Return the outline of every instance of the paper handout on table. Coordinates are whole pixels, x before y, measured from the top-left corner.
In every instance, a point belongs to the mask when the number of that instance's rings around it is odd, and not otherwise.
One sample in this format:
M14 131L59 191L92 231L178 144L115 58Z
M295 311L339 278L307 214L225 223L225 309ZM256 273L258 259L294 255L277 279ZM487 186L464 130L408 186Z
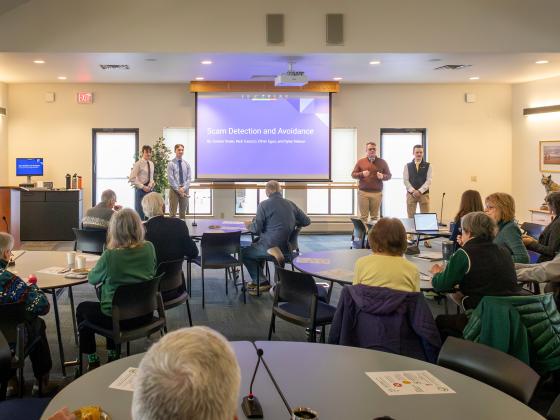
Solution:
M298 260L299 263L314 264L326 264L324 265L330 264L330 259L324 258L313 258L299 257Z
M413 257L422 259L426 260L431 261L443 260L443 256L441 251L439 252L435 251L431 251L429 252L425 251L420 254Z
M222 225L230 225L242 227L246 224L245 223L241 221L224 221L223 220Z
M37 271L37 273L47 274L56 275L63 275L68 272L67 267L53 266L52 267L48 267Z
M329 278L342 279L347 279L351 280L353 278L354 272L349 270L334 268L336 269L324 270L317 272L317 275Z
M412 371L398 371L376 372L365 372L368 377L374 381L388 396L403 395L417 395L440 394L445 394L456 393L451 388L442 382L426 370L414 370Z
M114 389L128 391L134 391L134 382L138 368L130 367L120 375L109 387Z

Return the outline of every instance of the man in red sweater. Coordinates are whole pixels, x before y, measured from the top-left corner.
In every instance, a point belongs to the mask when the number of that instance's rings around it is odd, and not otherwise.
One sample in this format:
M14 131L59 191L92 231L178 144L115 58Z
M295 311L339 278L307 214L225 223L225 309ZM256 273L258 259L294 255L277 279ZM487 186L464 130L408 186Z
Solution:
M383 181L389 180L392 176L387 163L376 155L377 148L376 143L370 141L366 145L366 157L358 160L352 172L352 178L359 180L358 190L358 201L360 216L361 220L366 223L369 217L374 220L378 218L382 197Z

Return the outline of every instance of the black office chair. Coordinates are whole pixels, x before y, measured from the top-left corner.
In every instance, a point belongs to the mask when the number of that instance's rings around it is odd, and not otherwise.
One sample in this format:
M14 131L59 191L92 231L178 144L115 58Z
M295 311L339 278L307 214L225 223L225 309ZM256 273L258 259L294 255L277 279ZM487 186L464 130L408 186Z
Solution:
M242 261L240 240L241 232L216 233L204 233L201 240L201 255L192 260L188 260L188 277L191 278L191 264L193 263L201 267L202 289L202 307L205 308L205 278L204 273L205 269L225 269L225 287L226 295L228 295L228 281L230 276L236 289L238 285L235 280L234 269L238 267L241 274L242 284L241 282L244 303L246 303L245 284Z
M113 340L116 345L117 354L120 356L122 343L127 343L127 355L130 355L130 341L149 336L158 331L164 331L166 326L166 321L165 312L161 295L159 289L160 277L155 277L149 281L123 285L119 286L115 292L112 302L112 317L113 325L112 329L107 329L87 320L82 322L81 327L86 326L91 329L97 334ZM141 317L151 315L151 317L143 325L132 328L125 328L121 326L121 322ZM82 374L83 355L79 351L79 374ZM153 316L154 311L157 311L158 317Z
M288 242L288 249L284 256L286 263L291 264L292 271L294 270L293 261L299 254L300 250L299 249L299 244L298 239L302 228L297 225L290 235Z
M439 365L458 372L485 383L519 400L525 404L529 402L540 378L538 374L530 367L514 357L505 353L485 345L453 337L448 337L441 349L437 363Z
M101 255L103 252L107 238L107 230L96 230L82 229L72 228L76 239L74 246L74 250L77 251L78 250L85 253L89 253Z
M560 393L555 399L549 409L547 413L546 419L549 420L560 420Z
M308 340L312 342L316 342L316 328L321 326L321 342L325 343L325 326L331 323L337 308L318 299L318 287L315 283L313 277L308 274L284 269L280 267L276 267L276 283L272 313L268 336L268 340L271 340L272 334L275 329L275 320L277 316L286 321L308 328L310 333Z
M367 229L366 225L362 221L362 220L358 218L350 218L353 224L353 230L351 240L351 245L350 249L362 249L366 248Z
M185 303L187 311L189 323L191 327L193 326L189 302L190 297L186 289L184 274L182 268L184 260L183 258L180 259L162 262L158 266L156 272L156 276L161 276L160 285L160 291L162 295L164 310L170 309Z
M23 374L25 359L34 346L39 342L40 338L38 337L31 342L25 343L25 324L26 316L25 303L20 303L0 304L0 331L7 343L15 343L15 349L12 355L10 350L10 362L9 373L17 369L19 384L19 396L23 397L24 379ZM7 384L10 377L8 373L2 369L2 382L0 394L0 401L5 399Z

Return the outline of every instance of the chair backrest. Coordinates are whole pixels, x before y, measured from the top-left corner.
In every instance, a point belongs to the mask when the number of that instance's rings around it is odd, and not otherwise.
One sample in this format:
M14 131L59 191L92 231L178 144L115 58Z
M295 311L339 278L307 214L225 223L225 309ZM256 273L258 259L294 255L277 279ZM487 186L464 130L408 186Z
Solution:
M75 249L86 253L101 254L103 253L104 248L107 238L107 230L97 230L81 229L73 228L74 233L76 241L75 244Z
M288 249L290 254L295 254L293 253L299 254L299 242L298 244L299 235L302 229L300 226L296 226L295 228L290 235L290 236L288 240Z
M140 317L146 315L151 314L158 309L158 303L160 276L156 276L152 280L118 286L114 294L112 303L113 309L113 314L119 321Z
M350 218L353 224L352 242L354 243L354 247L361 249L365 248L365 242L367 234L367 230L365 225L360 218Z
M179 289L178 288L184 285L183 278L183 274L182 267L184 260L182 259L178 259L176 260L166 261L159 264L156 271L156 276L161 276L160 285L160 291L163 292Z
M312 276L308 274L276 267L277 292L278 300L280 301L306 305L309 305L310 309L314 297L317 298L317 286Z
M560 420L560 393L555 399L549 409L547 413L546 419L549 420Z
M240 258L240 250L241 246L240 243L241 231L233 231L235 232L217 233L204 233L201 240L201 262L203 266L206 259L213 257L211 256L238 255Z
M12 357L11 350L9 344L7 340L0 330L0 383L7 380L13 375L11 364L12 366ZM0 401L4 400L3 399L3 395L0 395Z
M528 222L524 222L521 226L521 229L528 235L536 239L538 239L540 235L543 231L545 227L545 226L540 224Z
M0 331L9 343L16 343L17 339L17 326L22 323L24 323L26 318L25 303L21 301L21 303L0 304Z
M506 393L526 404L530 401L540 377L533 369L516 358L510 355L485 345L453 337L448 337L441 349L437 363L442 366L466 375L485 383Z

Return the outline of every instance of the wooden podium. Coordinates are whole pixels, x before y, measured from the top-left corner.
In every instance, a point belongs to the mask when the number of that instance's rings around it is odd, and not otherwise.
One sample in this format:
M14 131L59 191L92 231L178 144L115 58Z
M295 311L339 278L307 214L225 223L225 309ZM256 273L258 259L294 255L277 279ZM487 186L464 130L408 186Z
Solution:
M9 232L14 238L14 248L19 249L21 245L20 236L20 187L0 186L0 232Z

